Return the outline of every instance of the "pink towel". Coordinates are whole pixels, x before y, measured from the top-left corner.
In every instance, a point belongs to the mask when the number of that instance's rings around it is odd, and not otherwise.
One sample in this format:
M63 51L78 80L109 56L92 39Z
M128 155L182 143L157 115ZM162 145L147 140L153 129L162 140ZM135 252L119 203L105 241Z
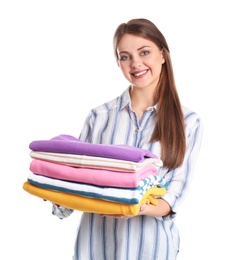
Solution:
M158 168L153 165L147 165L135 172L118 171L103 170L105 169L78 168L46 161L37 159L33 159L30 165L31 172L36 174L41 175L52 178L63 180L79 182L84 183L91 184L99 186L122 187L129 188L136 188L141 180L144 179L150 175L156 176L158 172Z

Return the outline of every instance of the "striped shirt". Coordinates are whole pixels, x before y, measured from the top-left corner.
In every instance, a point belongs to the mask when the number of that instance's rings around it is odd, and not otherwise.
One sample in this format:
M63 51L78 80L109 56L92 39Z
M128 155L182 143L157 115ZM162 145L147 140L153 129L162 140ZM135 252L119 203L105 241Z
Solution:
M87 213L82 214L81 221L76 238L74 254L74 260L175 260L179 250L180 239L178 230L174 222L177 210L189 191L196 161L199 153L202 137L202 132L203 128L201 120L197 114L184 107L183 108L186 130L186 152L183 164L179 167L170 171L165 168L160 169L158 174L169 182L169 186L166 193L163 197L169 204L172 208L172 212L169 216L162 217L138 216L127 219L129 220L103 217L97 214ZM146 149L150 150L160 158L160 143L156 142L150 143L149 140L153 132L156 121L156 106L150 107L145 111L140 121L138 121L136 114L131 108L131 102L129 92L129 87L120 96L110 101L91 110L86 119L81 133L79 137L82 141L99 144L124 144ZM61 208L60 210L53 206L53 214L61 218L66 217L74 211Z

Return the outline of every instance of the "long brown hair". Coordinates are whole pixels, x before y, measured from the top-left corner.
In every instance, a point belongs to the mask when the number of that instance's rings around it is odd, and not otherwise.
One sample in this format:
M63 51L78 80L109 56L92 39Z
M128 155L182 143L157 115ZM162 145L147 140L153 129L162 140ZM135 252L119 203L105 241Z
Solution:
M131 34L139 36L154 42L161 51L162 49L165 62L162 67L160 78L157 87L156 95L157 107L157 123L151 138L150 142L160 141L161 147L161 157L164 166L170 169L178 167L183 163L186 147L184 117L180 101L176 87L169 48L165 38L158 28L151 21L141 18L139 19L133 19L125 23L119 25L115 32L113 40L114 54L116 58L117 62L119 62L119 58L117 52L118 45L121 39L124 34Z

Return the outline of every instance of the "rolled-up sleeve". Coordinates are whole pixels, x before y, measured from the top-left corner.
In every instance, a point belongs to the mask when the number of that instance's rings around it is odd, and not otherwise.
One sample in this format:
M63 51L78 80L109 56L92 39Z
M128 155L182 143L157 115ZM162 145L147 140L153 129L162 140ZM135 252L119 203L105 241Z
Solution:
M168 172L164 176L169 183L169 188L168 186L167 192L162 198L171 206L172 212L170 215L164 217L165 220L175 217L177 210L181 203L187 195L189 191L191 184L195 167L198 157L201 145L202 138L203 132L203 124L200 118L196 113L192 112L185 116L186 138L186 151L184 160L181 166Z

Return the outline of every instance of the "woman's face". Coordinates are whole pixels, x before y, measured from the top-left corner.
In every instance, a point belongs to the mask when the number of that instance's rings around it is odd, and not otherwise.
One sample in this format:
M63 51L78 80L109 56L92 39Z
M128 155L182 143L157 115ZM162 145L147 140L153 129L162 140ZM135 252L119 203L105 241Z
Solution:
M162 67L164 60L162 51L151 41L147 39L137 36L129 34L125 34L121 39L118 45L117 49L119 60L119 65L125 77L134 87L143 88L148 87L151 89L155 89L159 80Z

